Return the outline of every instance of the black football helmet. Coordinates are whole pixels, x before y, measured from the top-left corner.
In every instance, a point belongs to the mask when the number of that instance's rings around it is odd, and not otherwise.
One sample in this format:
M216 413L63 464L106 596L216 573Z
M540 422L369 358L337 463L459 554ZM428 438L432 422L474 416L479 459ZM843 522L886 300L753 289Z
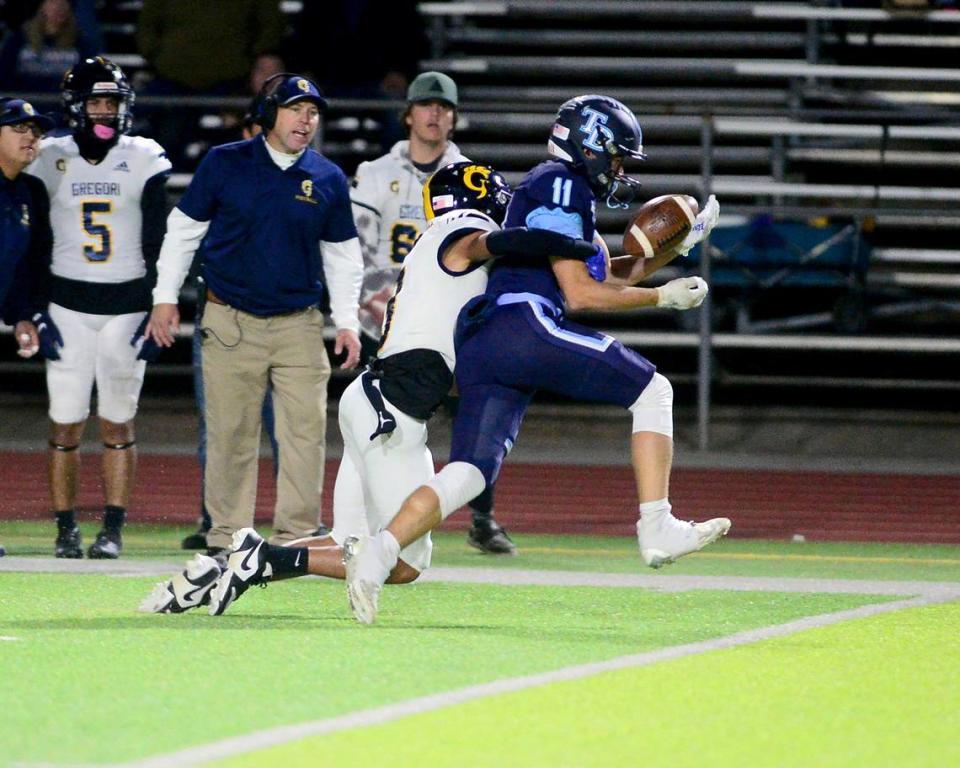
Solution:
M634 113L618 100L602 95L582 95L569 100L560 107L548 141L548 152L554 157L584 170L592 187L597 194L606 195L606 204L612 208L627 207L639 191L639 181L612 169L613 161L617 158L645 159L642 141L642 130Z
M501 174L490 166L466 161L461 161L443 167L430 176L423 188L424 213L428 223L436 217L454 210L472 209L484 213L502 226L507 207L512 196L512 190Z
M65 75L61 84L62 100L68 119L70 128L76 134L82 134L93 137L93 125L86 111L85 103L88 98L95 95L115 96L118 101L118 113L112 126L116 132L116 136L127 133L131 130L133 116L132 111L135 100L134 92L120 67L104 57L97 56L85 59L72 67Z

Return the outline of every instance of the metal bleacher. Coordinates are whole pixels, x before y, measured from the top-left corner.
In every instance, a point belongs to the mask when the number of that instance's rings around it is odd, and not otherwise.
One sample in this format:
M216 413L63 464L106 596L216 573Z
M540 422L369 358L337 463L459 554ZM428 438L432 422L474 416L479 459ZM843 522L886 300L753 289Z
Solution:
M558 104L579 92L603 92L624 100L640 117L649 160L629 170L643 179L647 197L670 192L718 196L722 202L721 226L742 226L765 216L779 223L846 228L869 256L861 273L817 282L817 247L806 248L794 268L755 282L770 294L750 293L751 314L744 314L743 288L715 281L714 299L693 322L688 314L676 328L649 314L598 318L627 342L640 346L699 348L697 363L702 446L706 444L712 380L734 381L738 373L725 350L761 350L771 359L789 350L815 368L824 364L812 354L857 356L863 387L879 381L880 356L906 353L942 359L960 353L960 302L956 302L960 187L957 181L960 90L960 12L904 14L839 2L737 2L630 0L507 0L503 2L423 2L419 7L431 26L434 51L423 67L447 70L459 80L464 103L457 140L468 155L505 169L513 179L543 157L544 133ZM600 210L599 227L616 254L628 213ZM712 246L666 274L723 267L722 254ZM930 388L958 388L941 375L928 378ZM781 275L806 273L793 290ZM817 381L852 383L838 372ZM915 368L909 386L925 386ZM897 386L897 377L884 377L882 386Z

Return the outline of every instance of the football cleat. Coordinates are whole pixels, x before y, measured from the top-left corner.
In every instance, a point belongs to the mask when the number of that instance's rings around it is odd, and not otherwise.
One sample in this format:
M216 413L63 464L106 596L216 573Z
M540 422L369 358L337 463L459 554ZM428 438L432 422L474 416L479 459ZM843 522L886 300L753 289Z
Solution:
M637 523L637 535L641 556L647 566L655 569L674 562L681 557L704 548L726 534L732 525L728 518L716 518L700 523L679 521L669 511L654 517L643 516Z
M120 531L103 529L98 533L94 543L89 548L87 553L89 558L94 559L117 559L122 551L122 540Z
M367 536L362 537L350 536L343 543L343 561L346 572L346 584L349 603L354 616L359 622L369 625L373 624L377 618L379 596L383 582L368 576L366 572L370 571L370 560L375 557L370 546L371 538ZM374 570L378 570L374 562Z
M221 573L221 569L214 559L198 553L187 564L186 569L166 582L158 583L152 592L139 606L139 611L146 613L181 613L209 602L210 594Z
M211 616L220 615L251 586L265 584L273 574L273 569L266 559L268 545L264 539L251 528L243 528L233 534L231 549L224 569L211 593L209 612Z
M59 530L55 543L55 557L60 558L79 559L83 557L82 542L81 534L79 528L75 526L71 529Z
M467 543L482 552L492 554L501 554L512 555L516 554L516 546L509 537L504 529L496 521L490 520L474 524L469 530L467 536Z

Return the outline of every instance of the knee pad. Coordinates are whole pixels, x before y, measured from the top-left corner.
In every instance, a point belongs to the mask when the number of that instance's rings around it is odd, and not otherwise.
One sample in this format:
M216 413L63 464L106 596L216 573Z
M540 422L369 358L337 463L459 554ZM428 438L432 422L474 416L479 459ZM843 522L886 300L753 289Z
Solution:
M426 483L437 495L440 501L440 511L443 520L485 490L486 482L482 473L477 467L466 462L457 461L446 465L431 480Z
M650 382L638 398L629 409L633 415L633 432L654 432L673 437L672 405L673 399L673 389L668 379L659 373L654 373Z
M48 446L55 451L65 453L71 452L77 450L80 444L68 445L64 445L57 443L52 440L48 440Z

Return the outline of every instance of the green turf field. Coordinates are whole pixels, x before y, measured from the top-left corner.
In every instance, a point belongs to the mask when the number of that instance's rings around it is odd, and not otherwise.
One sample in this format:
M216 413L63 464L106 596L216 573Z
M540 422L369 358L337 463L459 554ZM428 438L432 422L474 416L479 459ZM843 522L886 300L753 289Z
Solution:
M385 589L377 625L363 628L351 618L342 584L316 579L286 581L250 591L223 616L138 614L135 607L161 576L21 572L51 564L49 525L4 523L0 538L11 554L0 563L0 765L171 765L613 766L651 763L680 766L942 766L959 764L957 688L960 677L960 547L806 544L728 540L657 573L642 568L632 539L517 536L521 556L501 560L469 551L460 533L438 535L432 581ZM185 559L175 545L186 529L129 527L123 560L170 575ZM478 575L497 575L497 584L463 583Z

